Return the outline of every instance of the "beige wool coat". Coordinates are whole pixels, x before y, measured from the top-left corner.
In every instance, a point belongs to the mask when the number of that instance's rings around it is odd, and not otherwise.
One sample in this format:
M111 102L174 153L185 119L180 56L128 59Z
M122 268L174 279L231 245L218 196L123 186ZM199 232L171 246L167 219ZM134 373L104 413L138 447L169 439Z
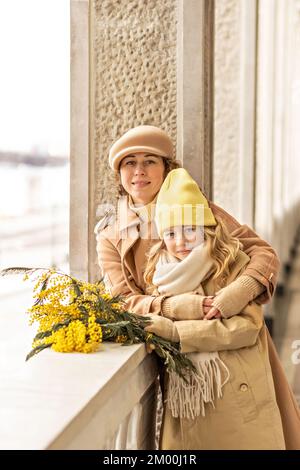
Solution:
M268 341L261 307L252 301L240 314L227 319L217 320L194 320L176 321L175 325L179 334L182 353L197 352L210 352L219 351L219 356L228 368L230 375L229 381L223 387L223 397L214 401L215 409L211 404L206 405L205 417L200 416L194 419L178 418L173 417L169 408L165 405L161 433L161 450L177 449L194 450L216 450L221 449L228 450L267 449L274 450L285 449L285 444L280 412L277 404L268 352ZM250 258L241 251L225 284L230 283L240 275ZM201 284L206 295L213 295L216 288L211 276ZM165 394L168 392L168 374L166 374Z
M141 315L154 314L160 314L161 306L164 296L155 296L145 295L145 285L143 279L143 274L146 261L146 252L157 240L140 237L141 222L136 214L130 210L127 199L122 199L119 205L117 218L113 221L109 213L101 222L96 231L98 262L107 288L112 295L122 295L126 301L128 310ZM238 238L243 245L243 250L251 258L243 274L252 276L265 286L267 290L255 300L258 305L268 302L272 297L276 284L280 263L275 251L250 228L246 225L241 225L223 209L210 202L209 204L216 218L221 218L232 235ZM298 408L285 376L277 353L271 338L267 331L268 347L276 394L277 402L281 413L287 449L300 449L300 416ZM148 233L151 233L153 223L150 220Z

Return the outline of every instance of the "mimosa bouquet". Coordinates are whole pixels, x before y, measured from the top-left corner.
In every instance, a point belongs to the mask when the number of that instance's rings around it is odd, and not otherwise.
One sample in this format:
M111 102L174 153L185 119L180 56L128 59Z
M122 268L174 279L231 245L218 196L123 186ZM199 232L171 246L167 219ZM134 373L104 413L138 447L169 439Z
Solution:
M77 352L88 353L97 351L102 341L111 341L126 345L143 342L151 348L163 361L169 372L174 371L184 378L185 371L195 368L189 359L183 354L179 352L179 344L168 341L144 330L150 319L144 316L140 316L127 311L125 303L121 297L113 297L106 292L102 281L91 283L79 280L72 276L52 269L15 267L2 270L0 274L3 276L11 274L24 274L24 280L31 278L34 282L33 294L34 302L28 311L30 324L37 323L38 329L32 344L32 349L27 356L26 360L47 348L66 353Z

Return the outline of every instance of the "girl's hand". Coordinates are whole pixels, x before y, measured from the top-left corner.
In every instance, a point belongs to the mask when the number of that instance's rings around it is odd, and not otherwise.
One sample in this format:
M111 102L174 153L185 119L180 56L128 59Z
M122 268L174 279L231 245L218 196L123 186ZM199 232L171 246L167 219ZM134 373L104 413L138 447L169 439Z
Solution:
M146 350L148 354L151 354L155 349L155 345L152 343L146 343Z
M203 307L204 319L210 320L211 319L220 319L221 317L221 312L215 307L213 307L214 296L205 296L203 302Z
M172 320L166 318L159 315L146 315L151 319L151 323L145 327L145 331L153 333L169 341L175 342L179 342L180 340L178 332Z

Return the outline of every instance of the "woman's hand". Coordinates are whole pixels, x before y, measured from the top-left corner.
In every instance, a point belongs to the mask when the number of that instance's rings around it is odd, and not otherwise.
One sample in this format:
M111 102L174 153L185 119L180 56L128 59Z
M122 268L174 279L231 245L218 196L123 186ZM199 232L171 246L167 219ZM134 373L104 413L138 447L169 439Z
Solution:
M204 319L210 320L211 319L217 319L221 318L221 313L217 308L213 306L213 303L215 296L205 296L203 300L203 307Z

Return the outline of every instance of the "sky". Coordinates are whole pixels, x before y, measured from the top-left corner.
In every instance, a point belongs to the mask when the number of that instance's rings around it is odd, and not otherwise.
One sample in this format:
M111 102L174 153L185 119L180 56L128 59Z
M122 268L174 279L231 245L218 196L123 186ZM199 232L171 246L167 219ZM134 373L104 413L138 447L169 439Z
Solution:
M70 96L70 35L69 6L70 0L0 0L0 151L14 151L38 153L45 153L51 155L69 155L69 134L70 120L69 116Z

